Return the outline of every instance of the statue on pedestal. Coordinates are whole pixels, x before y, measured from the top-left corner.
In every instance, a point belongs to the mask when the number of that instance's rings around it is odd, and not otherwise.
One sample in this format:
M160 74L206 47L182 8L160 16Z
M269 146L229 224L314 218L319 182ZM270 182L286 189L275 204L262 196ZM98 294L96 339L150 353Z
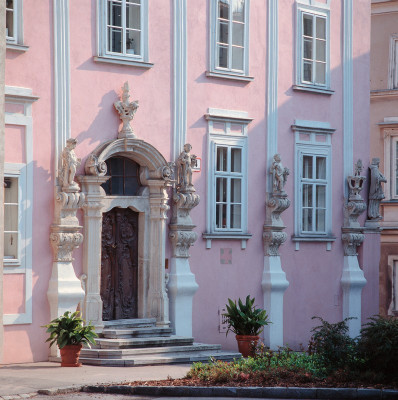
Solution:
M59 175L60 183L63 192L77 192L80 188L77 182L73 181L75 176L77 168L81 164L81 159L77 157L74 151L77 144L77 139L71 138L66 141L66 146L62 152L61 157L61 162L62 168Z
M371 220L377 221L382 219L379 210L381 200L385 198L381 183L385 183L387 181L383 174L379 170L379 165L380 161L379 158L373 158L370 167L369 165L370 173L370 181L369 196L368 215L368 219Z
M281 162L281 157L279 154L275 154L273 158L273 161L270 170L270 174L272 175L273 193L280 193L280 194L284 193L284 187L287 180L287 176L289 175L289 169L283 166Z
M192 178L192 169L196 163L196 155L192 155L190 152L193 147L188 143L184 145L184 149L179 156L176 163L177 165L177 185L179 189L183 191L189 189L193 189Z

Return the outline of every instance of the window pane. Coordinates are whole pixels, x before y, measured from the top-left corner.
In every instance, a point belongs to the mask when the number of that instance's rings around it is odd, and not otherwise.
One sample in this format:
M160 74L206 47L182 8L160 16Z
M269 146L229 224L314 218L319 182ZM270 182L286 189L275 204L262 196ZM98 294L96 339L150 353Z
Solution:
M124 159L125 165L125 175L127 176L131 176L138 177L139 175L139 165L135 162L129 159Z
M237 148L232 148L231 151L231 171L234 172L241 172L241 149Z
M310 39L304 39L304 58L308 59L312 59L312 40Z
M231 179L231 202L234 203L240 203L241 201L241 179Z
M7 0L6 5L6 36L9 37L14 37L14 4L12 0Z
M126 50L127 54L140 55L141 55L141 39L140 41L141 36L141 32L137 31L127 30Z
M326 186L322 185L317 185L316 188L316 204L317 208L326 208Z
M126 27L129 28L141 30L141 9L140 5L127 3L126 6Z
M111 182L111 195L123 195L124 191L123 190L123 178L122 176L120 177L112 177L110 178Z
M138 189L139 191L140 185L138 179L135 177L127 177L126 176L125 181L124 195L129 196L134 196L138 194Z
M316 231L321 232L325 232L325 210L323 209L319 209L321 210L316 210Z
M395 175L396 173L395 179L396 183L395 190L395 195L398 195L398 141L396 142L395 143L395 165L396 163L395 170Z
M216 202L226 202L227 200L227 178L217 178L216 181Z
M313 18L311 15L303 14L303 32L305 36L308 36L312 37L313 35Z
M225 147L217 147L217 163L216 170L219 171L227 171L227 153L228 149Z
M326 41L322 40L316 40L316 60L321 61L326 61Z
M240 229L241 227L241 205L232 205L231 208L231 228Z
M122 31L121 29L113 28L108 28L108 50L112 52L121 53L122 51Z
M218 67L224 68L228 68L228 48L223 46L218 46Z
M311 207L313 206L312 197L312 189L313 189L312 185L306 184L304 184L303 187L303 202L302 200L303 207Z
M233 28L232 43L234 45L240 46L244 46L244 24L234 22L233 24Z
M326 179L326 157L316 157L316 179Z
M225 228L227 227L226 223L227 219L226 214L226 205L224 204L220 204L216 206L216 227L219 228Z
M120 3L112 2L114 1L109 1L108 4L108 24L111 25L121 27L122 25L122 7Z
M228 19L229 7L229 0L219 0L219 18Z
M228 27L229 27L228 23L224 22L220 22L219 25L219 36L218 41L222 43L228 44Z
M312 171L312 167L313 157L311 156L303 156L303 178L305 178L312 179L313 175Z
M239 70L243 70L244 58L244 49L242 48L236 47L232 47L232 69Z
M316 83L323 84L325 84L326 68L326 64L324 63L317 62L316 65Z
M303 218L302 222L303 226L303 231L312 231L312 209L303 209Z
M4 230L7 231L18 231L18 205L5 205L4 208Z
M239 21L244 22L244 12L245 0L232 0L232 19L235 21Z
M18 234L16 233L5 233L4 236L4 258L9 259L16 259L18 255Z
M317 17L316 20L316 36L317 38L326 39L326 19L321 17Z
M304 81L308 82L312 82L312 63L308 62L304 62Z
M4 202L7 203L18 203L18 178L5 178L4 182L5 182L4 198Z
M121 175L122 176L124 172L124 161L123 159L119 157L115 157L110 159L108 164L110 168L109 171L109 173L113 176L117 175Z

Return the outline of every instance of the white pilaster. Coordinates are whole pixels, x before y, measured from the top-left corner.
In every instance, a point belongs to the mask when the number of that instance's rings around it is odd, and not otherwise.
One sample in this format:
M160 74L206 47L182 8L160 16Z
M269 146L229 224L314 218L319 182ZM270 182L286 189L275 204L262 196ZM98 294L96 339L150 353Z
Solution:
M71 137L71 121L70 98L70 54L69 31L69 0L53 0L53 15L54 37L54 78L55 138L55 151L54 156L55 164L54 166L55 176L57 176L59 157L65 144L67 139Z
M174 108L173 131L174 135L173 140L173 150L172 159L176 159L182 150L183 146L186 142L187 118L187 21L187 4L186 0L174 0L174 7L173 11L174 15L174 72L173 76L174 92Z

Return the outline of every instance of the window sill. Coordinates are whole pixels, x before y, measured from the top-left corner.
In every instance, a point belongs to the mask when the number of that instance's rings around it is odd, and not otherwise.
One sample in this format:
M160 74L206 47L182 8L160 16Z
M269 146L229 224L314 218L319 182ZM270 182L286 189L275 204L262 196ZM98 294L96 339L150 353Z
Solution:
M206 71L206 76L212 78L216 78L233 80L237 81L250 82L254 80L254 77L249 76L245 75L239 75L231 73L227 73L211 71Z
M247 240L251 238L253 236L251 234L237 233L224 232L220 233L203 233L202 235L203 239L206 239L206 247L207 249L211 249L211 241L214 240L241 240L241 247L242 249L246 249L246 244Z
M336 239L336 237L332 236L292 236L292 241L296 243L296 247L295 249L297 252L300 248L300 242L313 242L311 243L317 242L321 242L326 243L326 250L329 251L331 250L332 241L333 243Z
M29 50L29 46L13 43L6 43L6 50L11 50L21 52L25 52Z
M335 91L325 88L317 87L313 86L297 85L293 85L293 90L298 91L308 92L321 94L330 96L331 95L335 93Z
M103 63L107 63L120 65L124 65L148 69L153 67L155 65L152 63L150 63L142 61L131 60L126 58L124 59L114 57L106 56L95 56L94 59L95 62Z

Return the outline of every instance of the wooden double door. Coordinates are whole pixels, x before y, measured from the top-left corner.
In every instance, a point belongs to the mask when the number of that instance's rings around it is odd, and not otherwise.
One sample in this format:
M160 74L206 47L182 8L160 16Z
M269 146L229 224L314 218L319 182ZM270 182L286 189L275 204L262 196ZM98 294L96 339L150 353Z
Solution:
M137 318L138 312L138 214L130 209L115 208L103 214L102 229L101 279L101 296L103 303L103 320L106 321L118 319L124 319Z

